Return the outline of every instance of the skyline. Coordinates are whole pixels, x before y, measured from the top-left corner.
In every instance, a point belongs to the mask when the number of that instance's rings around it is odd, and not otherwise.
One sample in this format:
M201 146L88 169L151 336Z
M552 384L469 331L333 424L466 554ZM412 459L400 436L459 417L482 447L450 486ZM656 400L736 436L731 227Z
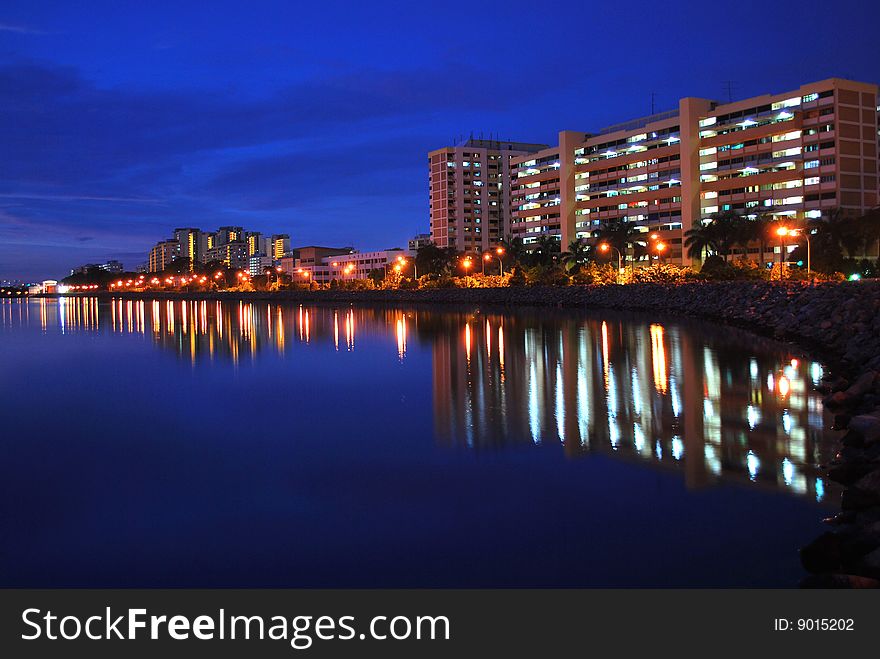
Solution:
M628 5L630 17L651 15L651 20L630 26L612 11L562 3L565 10L536 12L527 2L487 3L479 9L456 3L441 16L424 7L352 6L337 1L295 10L280 3L260 3L260 12L220 2L209 17L190 6L173 9L163 3L133 10L97 2L86 12L52 3L8 3L0 13L0 108L0 279L60 276L81 263L120 259L131 269L144 260L151 244L177 226L247 225L258 231L289 232L292 244L351 244L365 250L397 246L428 227L427 152L472 133L553 144L559 129L595 130L622 119L650 115L653 90L657 111L671 110L679 97L698 96L726 100L725 81L733 81L733 100L797 87L802 81L836 77L879 82L871 30L880 8L846 0L825 16L819 3L739 4L740 14L686 2L669 3L658 17L646 1ZM766 34L765 49L730 44L754 42L756 32ZM665 52L631 45L673 43ZM612 65L589 54L616 52ZM558 37L551 43L534 36L549 31ZM485 20L491 24L480 30L462 28ZM855 7L864 20L850 21Z

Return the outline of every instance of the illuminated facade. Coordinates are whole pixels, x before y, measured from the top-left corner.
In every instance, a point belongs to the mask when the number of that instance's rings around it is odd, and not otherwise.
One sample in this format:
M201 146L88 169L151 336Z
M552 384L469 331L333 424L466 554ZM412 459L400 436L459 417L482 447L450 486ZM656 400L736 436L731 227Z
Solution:
M196 228L179 228L174 230L174 238L178 243L180 247L180 257L189 259L190 265L204 261L207 248L207 234Z
M157 243L150 251L148 264L149 272L157 272L165 270L170 264L180 256L180 243L174 239L168 239Z
M558 146L514 159L512 234L530 244L543 234L559 239L564 250L574 239L591 239L601 225L619 220L635 222L644 233L657 233L670 249L667 257L674 262L690 261L683 255L682 233L719 212L730 211L755 217L790 218L795 225L833 208L859 215L878 205L878 85L833 78L805 85L794 91L757 97L725 104L698 98L681 98L678 109L606 128L595 134L561 131Z
M266 255L277 261L290 253L291 249L289 235L285 234L276 234L271 237L269 246L269 250Z
M490 248L509 234L512 208L511 201L512 159L544 149L546 145L479 139L468 139L461 144L432 151L428 155L429 177L430 237L439 248L451 247L461 251L476 253Z

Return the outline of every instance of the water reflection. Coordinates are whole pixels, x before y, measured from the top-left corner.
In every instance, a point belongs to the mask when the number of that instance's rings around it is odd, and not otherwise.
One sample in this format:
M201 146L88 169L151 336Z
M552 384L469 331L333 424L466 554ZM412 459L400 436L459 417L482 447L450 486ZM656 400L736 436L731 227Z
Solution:
M819 396L812 388L822 375L821 364L792 356L783 345L732 329L676 323L646 322L638 317L602 315L585 318L548 312L511 314L409 311L393 309L309 307L261 302L115 299L108 303L87 297L4 302L0 306L0 328L38 327L45 332L103 332L141 336L193 363L251 360L263 351L283 357L296 346L309 346L343 353L356 351L359 337L378 336L390 362L404 362L414 349L431 351L434 425L438 442L481 450L507 446L559 443L570 457L599 452L682 470L688 487L702 487L718 479L734 479L750 485L777 488L822 501L829 489L815 465L828 458L827 423Z

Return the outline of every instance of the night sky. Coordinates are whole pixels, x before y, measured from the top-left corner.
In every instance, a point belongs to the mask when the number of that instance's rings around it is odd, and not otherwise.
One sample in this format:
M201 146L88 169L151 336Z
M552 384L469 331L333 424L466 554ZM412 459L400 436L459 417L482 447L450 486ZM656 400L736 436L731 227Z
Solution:
M254 230L290 233L293 244L353 244L361 250L397 246L428 227L426 152L472 132L552 144L559 129L590 130L650 113L653 90L658 111L674 108L680 95L727 99L725 80L733 81L734 98L793 89L801 83L833 76L880 82L880 3L863 0L752 2L456 2L224 2L78 3L5 0L0 7L0 279L64 276L72 265L118 258L131 268L145 261L148 248L177 226L241 225Z

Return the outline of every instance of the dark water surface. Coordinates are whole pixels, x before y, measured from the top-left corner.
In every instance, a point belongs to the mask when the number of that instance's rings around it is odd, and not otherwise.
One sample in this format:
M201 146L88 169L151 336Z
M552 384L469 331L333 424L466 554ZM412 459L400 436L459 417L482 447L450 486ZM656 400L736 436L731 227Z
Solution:
M264 303L81 299L5 301L0 305L0 483L0 586L794 586L802 575L795 550L816 535L836 496L815 466L830 454L832 433L813 384L823 375L821 365L791 352L791 348L741 331L676 319L605 312L399 310Z

